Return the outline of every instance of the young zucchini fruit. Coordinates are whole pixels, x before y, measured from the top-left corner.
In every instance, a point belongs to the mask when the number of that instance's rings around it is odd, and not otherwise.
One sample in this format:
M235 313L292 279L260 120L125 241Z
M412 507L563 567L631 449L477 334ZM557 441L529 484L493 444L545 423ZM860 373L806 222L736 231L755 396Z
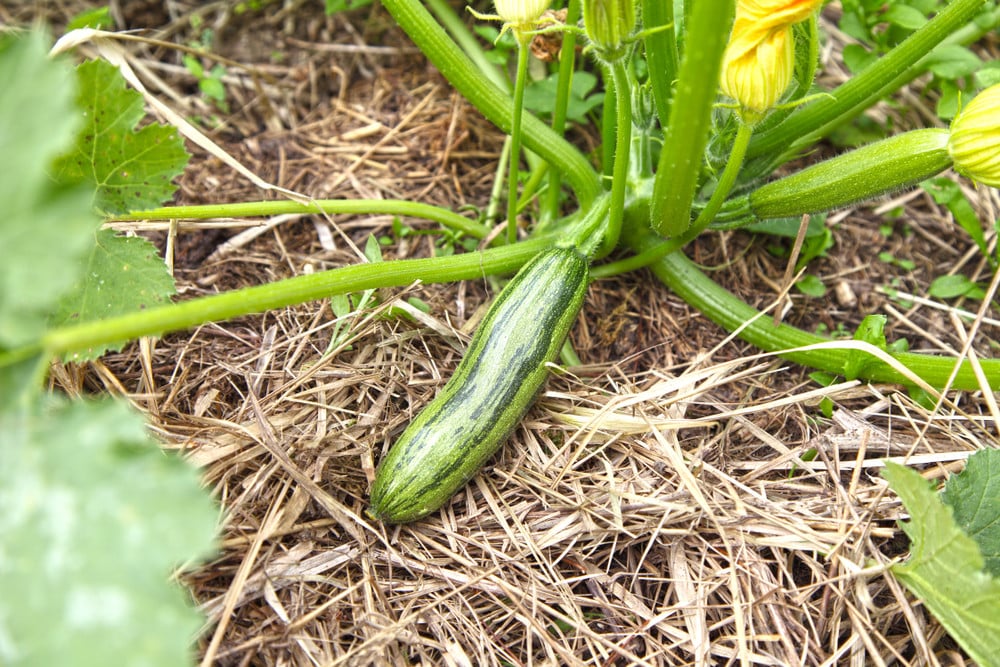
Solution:
M589 276L588 260L574 248L554 248L543 251L526 264L498 295L477 330L461 363L443 389L415 418L380 463L372 489L368 514L384 522L401 523L419 519L438 509L474 475L508 437L533 402L547 376L547 364L555 359L583 303Z

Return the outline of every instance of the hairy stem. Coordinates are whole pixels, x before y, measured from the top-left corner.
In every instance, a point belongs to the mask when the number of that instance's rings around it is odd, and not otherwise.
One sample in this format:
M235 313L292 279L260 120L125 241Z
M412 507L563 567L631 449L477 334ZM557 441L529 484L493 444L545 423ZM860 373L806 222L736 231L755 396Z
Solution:
M517 221L518 199L517 195L519 167L521 148L523 105L529 55L530 35L517 34L518 50L517 66L514 93L514 99L512 125L510 136L512 141L508 175L507 226L506 235L508 244L514 244L517 239Z
M693 4L686 24L687 32L676 88L676 98L684 102L671 105L669 122L664 133L664 144L655 178L650 216L653 227L664 236L676 236L686 232L691 222L691 207L701 172L703 156L711 125L712 108L717 98L719 73L734 11L734 0L701 0Z
M132 212L122 215L110 216L109 221L133 221L157 219L200 219L271 216L300 213L304 214L359 215L388 214L420 218L433 221L478 239L484 239L490 231L487 227L444 208L431 205L403 200L358 199L354 200L316 200L306 203L287 200L248 202L223 204L172 206Z
M610 212L604 239L598 255L604 256L610 253L617 245L622 226L628 182L632 128L631 83L624 59L620 59L606 66L611 71L616 93L616 129L615 149L613 161Z
M707 277L681 252L673 252L650 266L658 279L690 305L730 333L740 329L737 336L766 352L774 352L798 364L836 374L843 374L851 350L826 349L785 352L789 350L830 341L825 338L786 324L774 325L771 317L762 317L761 313ZM917 353L895 353L893 357L930 385L941 388L946 385L959 363L957 359ZM874 359L864 367L860 378L870 381L912 384L908 379L886 363ZM661 241L652 232L630 224L623 232L623 239L636 253L654 247ZM950 388L969 391L981 389L971 364L962 360ZM985 359L980 361L987 378L1000 378L1000 360Z
M551 244L551 239L537 238L520 243L473 253L440 257L360 264L295 277L271 283L127 314L122 316L49 330L36 344L0 354L0 367L43 351L55 355L100 345L190 328L209 322L224 320L329 297L333 295L383 287L408 285L418 281L427 283L451 282L494 274L512 273L533 256Z

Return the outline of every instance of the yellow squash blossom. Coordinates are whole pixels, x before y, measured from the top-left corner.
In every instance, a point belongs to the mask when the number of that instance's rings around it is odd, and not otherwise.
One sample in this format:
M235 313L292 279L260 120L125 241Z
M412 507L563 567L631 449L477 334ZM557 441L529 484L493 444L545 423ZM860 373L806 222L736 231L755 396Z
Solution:
M533 29L541 16L549 6L551 0L495 0L495 7L498 15L503 22L513 30L529 30Z
M741 17L754 23L761 24L771 27L780 26L790 26L808 19L822 4L822 0L738 0L735 21L740 22Z
M757 34L735 35L731 40L723 62L721 83L723 92L738 102L743 109L755 113L762 113L775 106L791 80L794 69L793 37L788 27L768 31L761 39Z
M956 116L951 125L948 143L948 151L953 161L956 171L978 182L994 187L1000 188L1000 84L996 84L981 92Z
M737 101L745 112L752 117L762 114L774 106L788 87L794 73L794 39L791 29L793 25L809 18L822 5L822 0L738 0L733 29L722 66L721 83L723 92Z

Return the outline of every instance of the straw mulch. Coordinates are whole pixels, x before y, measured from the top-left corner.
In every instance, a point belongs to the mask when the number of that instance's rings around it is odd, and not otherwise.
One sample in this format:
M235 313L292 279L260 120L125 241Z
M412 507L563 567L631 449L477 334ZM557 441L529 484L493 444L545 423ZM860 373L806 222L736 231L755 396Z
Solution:
M896 523L905 513L878 473L885 456L908 457L930 479L942 479L975 450L997 445L989 402L979 393L955 394L930 413L896 387L846 383L821 391L804 370L735 342L643 272L594 284L571 339L586 366L560 371L500 455L440 513L409 526L380 525L363 515L375 466L395 436L448 377L498 283L491 279L379 291L368 306L338 319L328 303L313 303L143 341L85 367L57 367L54 380L68 391L108 391L130 397L164 444L197 464L223 509L221 546L214 560L186 568L180 577L208 618L197 648L203 665L939 665L968 664L938 623L885 570L906 554L907 544ZM318 198L403 197L455 208L486 205L503 137L460 99L411 46L380 7L326 18L319 3L268 3L264 9L236 15L222 4L140 2L114 5L124 25L179 44L199 37L191 21L215 31L210 51L236 61L226 75L230 112L220 111L204 98L172 49L131 43L129 53L160 81L149 89L189 118L205 118L205 133L264 180ZM953 308L890 299L880 286L919 296L935 276L955 271L980 279L987 269L967 239L928 196L916 190L897 199L831 215L837 244L809 269L837 289L821 300L793 294L789 307L780 297L785 260L768 251L774 241L741 234L708 235L691 253L717 279L762 309L781 302L784 320L805 328L851 331L866 313L888 313L891 336L906 336L913 348L956 355L974 325L974 350L995 353L997 320L963 321ZM294 218L181 222L172 234L132 225L168 248L182 299L356 262L367 236L386 237L385 259L431 255L437 236L394 237L390 217ZM252 200L269 196L197 148L176 199L181 204ZM929 122L926 103L910 93L876 111L902 127ZM987 220L997 217L996 191L969 193ZM427 302L429 313L389 314L411 296ZM831 83L844 76L832 45L823 56ZM881 250L915 262L912 272L876 259ZM831 418L818 406L824 395L835 402ZM588 131L575 131L581 146L594 145ZM45 17L56 22L73 12L68 8Z

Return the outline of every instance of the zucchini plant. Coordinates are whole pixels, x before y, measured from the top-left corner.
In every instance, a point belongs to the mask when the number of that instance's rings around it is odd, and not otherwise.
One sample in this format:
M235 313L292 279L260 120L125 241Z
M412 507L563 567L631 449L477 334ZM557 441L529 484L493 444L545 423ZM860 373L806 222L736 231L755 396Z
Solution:
M4 123L1 145L14 163L4 191L12 206L0 238L6 256L0 279L0 415L18 434L18 461L32 461L46 410L84 421L87 412L52 408L43 390L52 359L88 360L132 340L342 294L383 287L516 275L494 301L456 371L384 456L372 485L369 515L377 520L406 523L438 510L485 463L512 431L539 391L585 299L588 280L650 266L659 280L710 319L764 350L834 374L856 373L863 379L974 390L1000 387L1000 359L981 359L977 365L944 356L874 350L870 362L857 364L857 350L798 349L824 340L788 325L776 325L712 281L682 254L685 246L702 234L832 209L911 186L948 168L990 186L1000 184L1000 149L995 120L1000 109L996 84L974 97L948 127L915 131L860 148L775 180L771 176L835 129L917 76L937 49L956 40L971 43L996 27L1000 17L981 0L954 0L915 31L833 91L815 89L821 1L738 0L568 0L566 24L544 16L545 0L497 1L501 21L518 35L519 55L513 86L483 55L483 47L444 0L382 0L382 5L452 86L497 127L511 135L504 230L439 207L399 200L332 201L290 197L287 201L163 207L175 174L158 161L141 174L94 157L170 143L165 135L137 140L141 100L116 110L124 125L107 134L77 130L102 116L90 108L77 123L51 121L58 132L36 131L37 153L21 149L14 123ZM117 269L151 268L146 247L96 232L100 221L197 219L283 213L318 214L384 213L427 219L482 241L482 250L459 255L358 264L186 301L172 301L172 284L157 264L157 289L147 293L121 279L117 290L133 293L109 310L93 311L80 305L99 288L91 268L108 241L127 254ZM578 67L577 39L605 82L599 165L567 139L565 119L574 68ZM562 32L565 39L553 71L558 83L551 126L522 109L528 43L535 34ZM35 63L55 97L33 96L25 78L0 107L0 117L26 106L60 117L69 114L67 65ZM90 99L100 104L109 74L90 71ZM38 219L49 222L34 246L21 227ZM0 57L16 52L12 36L3 38ZM25 63L0 69L11 81ZM90 139L67 151L74 132ZM522 159L530 175L518 183ZM133 430L118 438L142 440Z

